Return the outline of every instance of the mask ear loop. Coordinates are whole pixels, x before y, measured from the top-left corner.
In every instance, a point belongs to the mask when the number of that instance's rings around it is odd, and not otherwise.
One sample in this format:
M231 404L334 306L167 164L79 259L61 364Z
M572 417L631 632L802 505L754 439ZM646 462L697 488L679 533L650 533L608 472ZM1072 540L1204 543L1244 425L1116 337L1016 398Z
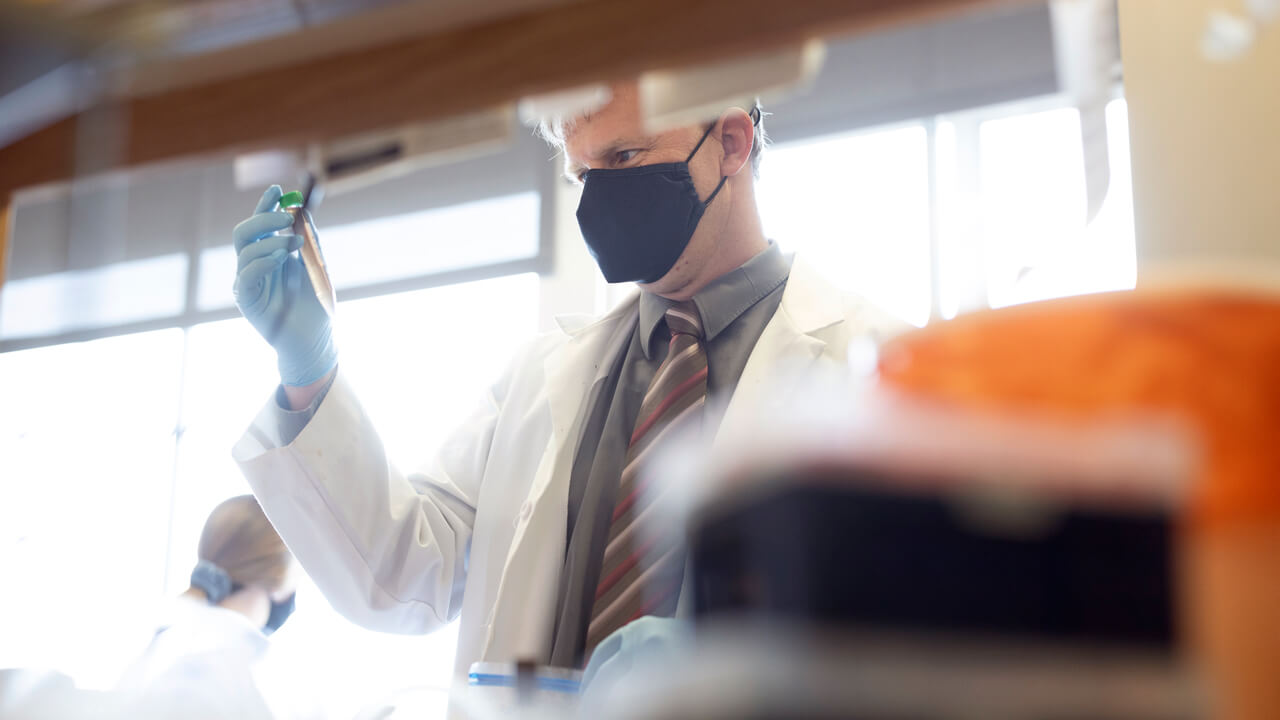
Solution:
M721 180L717 186L709 196L703 203L703 209L705 210L720 191L729 177L723 175Z
M714 128L716 123L712 122L708 126L698 142L686 158L685 163L691 161L694 156L701 147L711 132ZM761 111L759 105L754 105L748 115L751 117L753 127L758 127L761 119Z
M700 139L686 159L684 164L687 164L701 147L715 126L715 122L711 122L706 129ZM704 210L711 202L721 189L727 180L727 176L722 176L720 183L706 200L701 203Z
M715 126L715 122L711 122L706 129L698 142L690 153L686 158L685 163L688 163L694 156L701 147Z
M687 164L701 147L715 126L714 122L707 127L699 141L693 150L686 159L685 163ZM709 196L702 204L704 210L708 207L727 181L728 176L722 176L721 180L713 191ZM752 118L753 127L758 126L761 118L761 111L759 105L754 105L748 115Z

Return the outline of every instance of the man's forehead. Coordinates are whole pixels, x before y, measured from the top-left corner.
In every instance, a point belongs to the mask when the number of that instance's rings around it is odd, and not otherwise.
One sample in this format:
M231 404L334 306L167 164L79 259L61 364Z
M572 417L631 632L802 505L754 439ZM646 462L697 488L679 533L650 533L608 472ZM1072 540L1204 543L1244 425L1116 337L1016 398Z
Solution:
M565 124L563 134L566 145L575 144L596 145L609 138L628 136L643 137L647 135L640 114L628 108L617 108L611 105L576 117Z

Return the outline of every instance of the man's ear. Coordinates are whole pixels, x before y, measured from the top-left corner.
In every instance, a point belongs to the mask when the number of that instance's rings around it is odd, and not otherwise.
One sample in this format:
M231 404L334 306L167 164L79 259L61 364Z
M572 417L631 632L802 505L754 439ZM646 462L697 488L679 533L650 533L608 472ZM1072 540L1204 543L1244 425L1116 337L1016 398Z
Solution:
M739 108L730 108L720 118L719 138L724 152L720 173L724 176L734 176L747 166L750 157L754 139L754 124L749 114Z

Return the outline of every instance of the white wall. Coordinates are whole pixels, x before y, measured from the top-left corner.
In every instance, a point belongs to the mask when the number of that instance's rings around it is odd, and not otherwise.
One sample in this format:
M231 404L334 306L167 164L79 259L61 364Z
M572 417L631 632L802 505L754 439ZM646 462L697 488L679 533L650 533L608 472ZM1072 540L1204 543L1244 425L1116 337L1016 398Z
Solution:
M1214 64L1202 59L1198 48L1211 9L1243 12L1244 0L1122 0L1119 5L1122 55L1129 108L1135 218L1140 268L1159 268L1167 264L1254 263L1259 259L1280 262L1280 203L1276 199L1280 186L1280 24L1263 31L1252 51L1237 62Z

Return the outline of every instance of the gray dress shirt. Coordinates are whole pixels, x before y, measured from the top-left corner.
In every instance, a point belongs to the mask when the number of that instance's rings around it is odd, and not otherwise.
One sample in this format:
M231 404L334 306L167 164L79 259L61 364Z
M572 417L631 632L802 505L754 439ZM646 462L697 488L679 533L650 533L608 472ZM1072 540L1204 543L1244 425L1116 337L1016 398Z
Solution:
M584 662L585 641L615 500L614 494L625 462L627 447L648 385L665 358L668 345L664 314L675 302L644 292L640 298L638 318L629 346L615 359L606 381L597 385L587 404L588 414L571 472L568 505L568 536L565 566L561 578L550 665L579 668ZM724 405L732 394L756 342L779 305L790 263L774 244L736 270L712 282L693 298L702 318L708 359L708 406Z
M319 405L326 395L336 378L335 372L307 407L300 410L291 410L283 386L278 386L276 393L277 408L276 421L278 437L269 439L274 441L277 447L283 447L293 442L302 431L315 413Z

